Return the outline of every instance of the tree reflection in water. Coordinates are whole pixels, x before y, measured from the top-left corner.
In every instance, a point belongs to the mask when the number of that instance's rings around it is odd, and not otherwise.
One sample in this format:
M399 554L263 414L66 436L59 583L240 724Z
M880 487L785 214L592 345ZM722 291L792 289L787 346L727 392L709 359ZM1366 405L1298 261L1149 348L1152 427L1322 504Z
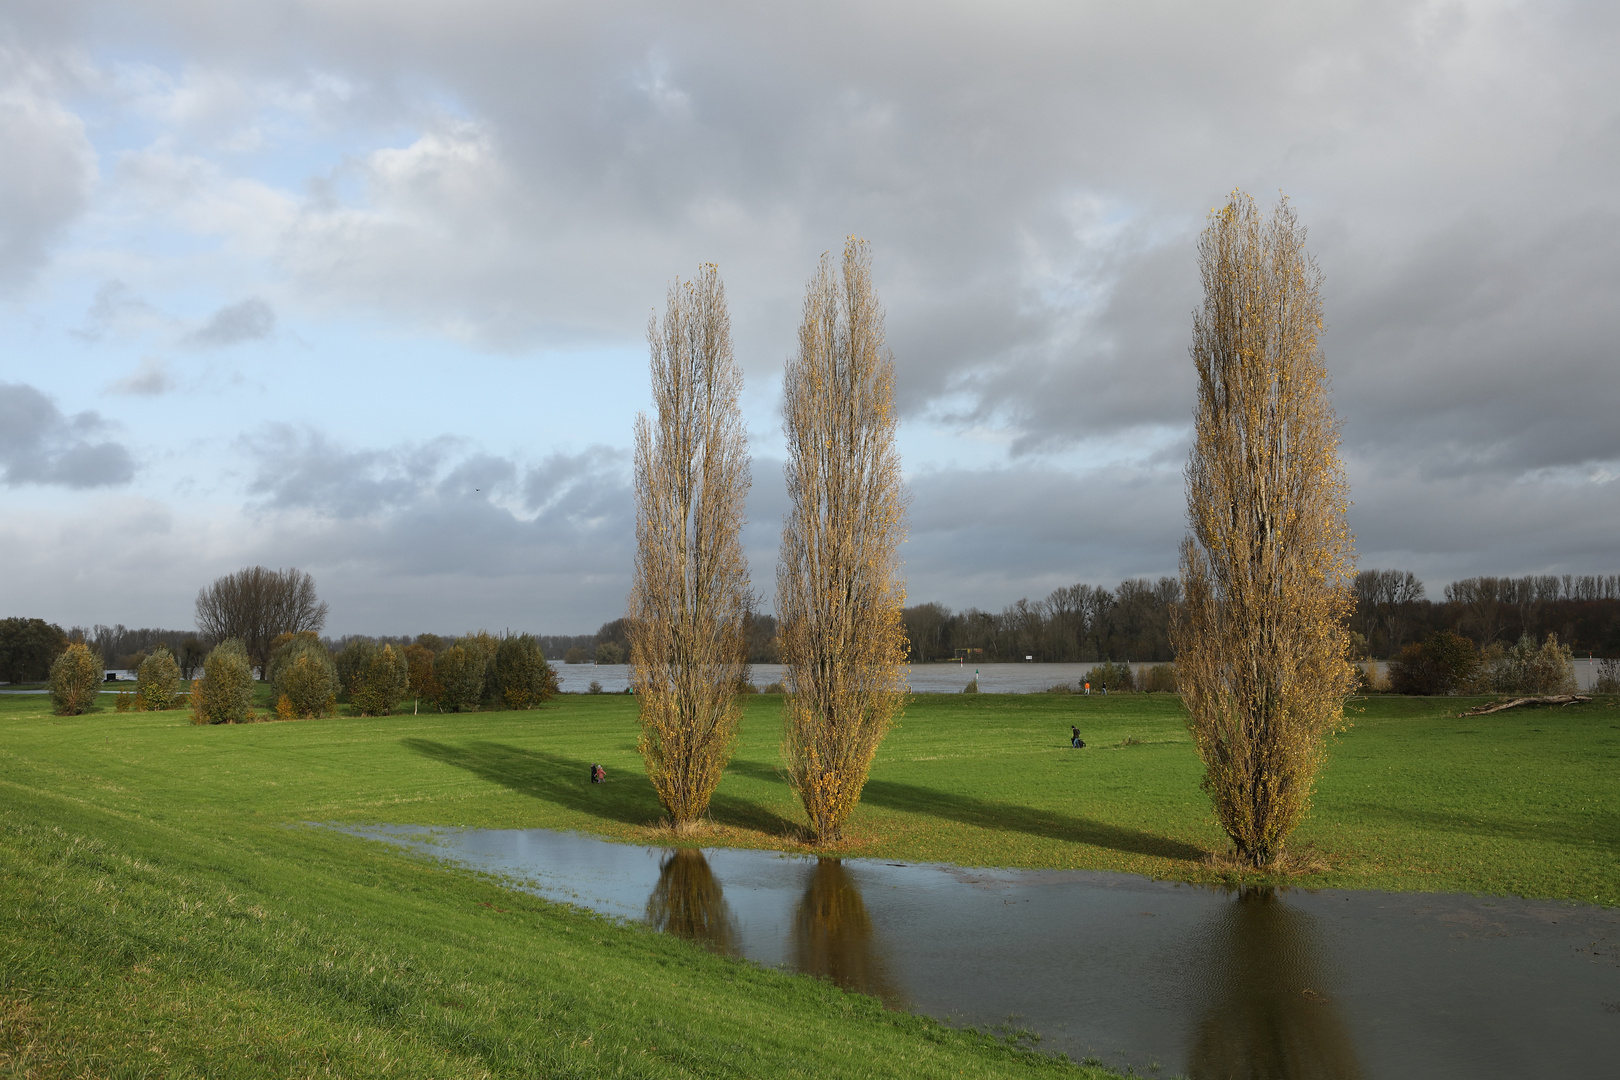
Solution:
M821 858L811 871L792 924L790 948L793 966L799 971L827 978L843 989L873 995L895 1008L904 1007L904 1000L893 984L876 943L873 925L853 876L838 858Z
M1324 973L1312 918L1278 899L1271 888L1247 888L1207 926L1201 938L1209 944L1200 976L1206 1000L1189 1055L1189 1075L1196 1080L1355 1080L1361 1076L1350 1034L1324 986Z
M647 902L646 919L655 929L699 942L719 954L740 955L739 936L734 918L724 898L722 889L701 850L682 848L668 851L661 860L659 879Z

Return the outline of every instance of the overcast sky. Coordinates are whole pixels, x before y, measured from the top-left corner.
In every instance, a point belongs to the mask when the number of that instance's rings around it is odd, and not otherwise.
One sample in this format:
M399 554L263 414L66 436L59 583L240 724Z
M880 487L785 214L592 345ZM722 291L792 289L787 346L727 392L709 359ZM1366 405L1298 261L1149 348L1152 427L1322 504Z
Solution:
M1325 275L1326 336L1361 566L1414 569L1432 589L1473 574L1620 572L1620 5L1592 3L577 3L524 0L7 0L0 21L0 616L189 627L198 587L243 565L298 566L315 575L334 632L587 631L623 612L633 541L627 457L634 414L647 405L645 323L674 278L716 261L728 288L755 459L748 542L755 588L769 600L782 511L779 377L815 260L852 233L869 239L897 366L910 510L909 598L995 609L1064 584L1174 573L1195 378L1186 352L1197 295L1193 246L1207 214L1233 187L1295 203Z

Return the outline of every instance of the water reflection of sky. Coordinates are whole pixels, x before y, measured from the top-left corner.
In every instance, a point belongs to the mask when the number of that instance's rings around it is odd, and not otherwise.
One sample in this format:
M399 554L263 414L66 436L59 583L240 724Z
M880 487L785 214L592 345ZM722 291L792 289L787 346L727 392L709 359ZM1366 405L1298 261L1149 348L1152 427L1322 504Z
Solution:
M758 963L810 972L900 1007L974 1026L1006 1025L1040 1033L1042 1049L1168 1075L1326 1080L1396 1077L1609 1076L1620 1050L1620 913L1589 907L1488 898L1344 891L1231 893L1121 875L1084 872L981 870L857 860L817 860L756 851L650 849L543 830L432 830L404 827L355 831L513 879L540 895L654 926Z

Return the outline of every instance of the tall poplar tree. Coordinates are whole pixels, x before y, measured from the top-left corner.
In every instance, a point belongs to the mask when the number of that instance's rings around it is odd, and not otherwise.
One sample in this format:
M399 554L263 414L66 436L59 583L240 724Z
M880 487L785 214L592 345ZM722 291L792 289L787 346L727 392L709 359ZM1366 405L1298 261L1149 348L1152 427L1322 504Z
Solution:
M1305 247L1306 232L1285 198L1265 221L1248 195L1235 191L1225 206L1213 211L1197 250L1205 300L1195 315L1191 355L1197 370L1196 438L1186 470L1190 534L1182 543L1180 560L1184 599L1173 625L1177 672L1188 724L1206 769L1203 785L1240 859L1254 867L1269 867L1282 855L1286 839L1306 813L1328 734L1343 723L1342 700L1354 685L1345 623L1352 607L1353 543L1345 521L1348 488L1338 450L1339 425L1329 401L1328 375L1318 343L1322 329L1321 274Z
M693 829L705 813L734 745L739 715L737 695L747 665L743 623L752 601L740 536L750 479L746 432L739 405L742 377L733 355L724 287L716 266L706 263L693 280L671 286L663 324L649 320L650 370L655 413L638 415L636 430L637 551L628 622L633 680L640 708L640 750L653 785L677 832Z
M817 841L835 841L859 800L875 752L903 703L906 646L898 547L904 536L905 498L895 440L894 367L884 342L883 315L873 288L868 246L852 238L846 243L840 268L826 254L807 289L797 351L785 365L784 422L789 457L785 470L791 509L784 524L778 568L777 615L787 694L783 749L789 781L800 797Z

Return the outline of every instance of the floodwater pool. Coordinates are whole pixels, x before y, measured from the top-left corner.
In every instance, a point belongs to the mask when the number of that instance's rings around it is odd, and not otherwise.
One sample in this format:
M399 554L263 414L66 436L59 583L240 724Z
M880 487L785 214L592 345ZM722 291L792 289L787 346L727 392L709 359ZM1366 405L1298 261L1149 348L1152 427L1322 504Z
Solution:
M1102 872L993 870L861 860L815 859L763 851L647 848L554 831L366 827L346 831L511 880L530 892L689 938L715 951L830 979L839 985L951 1023L1034 1033L1042 1050L1150 1075L1202 1078L1610 1077L1620 1059L1620 912L1586 905L1487 897L1332 890L1220 890Z

